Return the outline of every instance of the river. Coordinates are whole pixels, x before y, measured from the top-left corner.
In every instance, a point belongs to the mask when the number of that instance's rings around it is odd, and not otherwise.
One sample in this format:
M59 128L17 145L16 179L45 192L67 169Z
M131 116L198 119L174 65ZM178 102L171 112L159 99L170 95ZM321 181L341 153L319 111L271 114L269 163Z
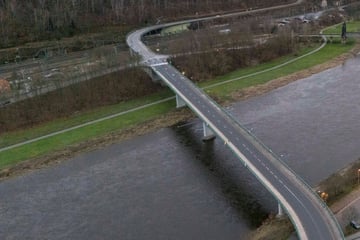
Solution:
M200 120L195 119L139 137L109 146L103 149L83 154L59 165L36 171L0 183L0 239L172 239L176 240L189 239L244 239L270 212L276 212L276 202L272 197L234 156L219 139L205 143L201 141L202 127ZM313 186L326 177L360 157L360 77L359 58L354 58L343 65L295 82L259 97L236 103L227 110L248 128L276 153L295 171Z

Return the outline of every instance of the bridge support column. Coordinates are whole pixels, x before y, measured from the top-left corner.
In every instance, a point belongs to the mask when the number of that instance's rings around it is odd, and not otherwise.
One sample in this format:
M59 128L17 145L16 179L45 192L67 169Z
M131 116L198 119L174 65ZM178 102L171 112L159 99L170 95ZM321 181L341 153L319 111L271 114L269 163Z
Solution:
M203 141L209 141L215 138L216 137L213 132L209 127L207 123L203 122L203 135L204 133Z
M130 56L133 57L136 55L133 49L131 48L129 48Z
M278 212L277 217L280 218L284 216L285 214L282 206L278 201Z
M176 107L179 108L186 106L186 104L184 100L178 95L176 93Z
M144 67L143 69L148 75L149 76L150 76L153 81L153 82L158 83L160 82L161 84L161 78L155 73L154 72L151 68L147 67Z

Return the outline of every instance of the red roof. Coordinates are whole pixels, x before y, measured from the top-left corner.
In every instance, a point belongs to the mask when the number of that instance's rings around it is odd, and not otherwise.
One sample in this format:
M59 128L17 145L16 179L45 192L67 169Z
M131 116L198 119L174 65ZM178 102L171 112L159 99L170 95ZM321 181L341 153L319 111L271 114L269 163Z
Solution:
M4 79L0 79L0 93L1 93L5 92L10 91L11 87L10 89L10 85L8 81Z

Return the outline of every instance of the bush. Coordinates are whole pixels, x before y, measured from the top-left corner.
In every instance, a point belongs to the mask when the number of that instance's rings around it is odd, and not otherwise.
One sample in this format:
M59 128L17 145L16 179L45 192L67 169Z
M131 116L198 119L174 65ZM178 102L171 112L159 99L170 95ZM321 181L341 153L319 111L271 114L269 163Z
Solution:
M197 82L207 80L234 70L240 68L268 61L297 51L298 41L291 38L289 33L282 32L277 35L262 45L253 46L248 48L243 48L228 50L222 50L203 53L187 56L182 56L174 58L173 61L178 68L183 70L190 79Z
M80 83L20 102L8 106L0 109L0 132L4 132L22 128L27 128L46 121L50 121L57 118L63 118L71 115L79 111L83 111L101 106L119 103L119 102L136 98L158 91L160 86L152 82L146 74L141 69L128 69L122 71L110 74L106 76Z

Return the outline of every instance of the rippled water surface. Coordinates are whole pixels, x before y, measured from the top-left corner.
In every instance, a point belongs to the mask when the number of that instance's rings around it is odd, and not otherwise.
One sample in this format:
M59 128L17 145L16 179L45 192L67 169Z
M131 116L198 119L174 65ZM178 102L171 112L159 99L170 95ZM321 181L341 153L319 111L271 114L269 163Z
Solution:
M201 142L201 124L198 119L188 123L184 123L89 153L84 154L60 165L38 171L0 183L0 239L210 239L246 239L246 235L264 219L268 213L276 210L276 202L271 196L233 155L220 140L206 143ZM262 96L235 104L228 110L265 143L273 149L286 163L311 184L314 185L335 171L360 157L360 77L359 59L353 59L344 65L296 82Z
M193 125L182 126L166 129L94 152L82 156L50 169L43 170L15 179L9 180L0 184L1 201L0 238L17 239L37 239L41 236L45 239L224 239L237 239L258 223L256 219L263 218L265 212L253 195L246 193L253 191L247 186L242 186L243 182L255 181L251 175L245 172L239 163L221 143L203 143L195 121ZM264 191L258 193L261 197Z
M286 163L311 184L315 185L330 174L346 166L360 157L360 56L340 66L298 81L259 97L235 104L233 112L241 122L255 133L258 137L278 154Z

